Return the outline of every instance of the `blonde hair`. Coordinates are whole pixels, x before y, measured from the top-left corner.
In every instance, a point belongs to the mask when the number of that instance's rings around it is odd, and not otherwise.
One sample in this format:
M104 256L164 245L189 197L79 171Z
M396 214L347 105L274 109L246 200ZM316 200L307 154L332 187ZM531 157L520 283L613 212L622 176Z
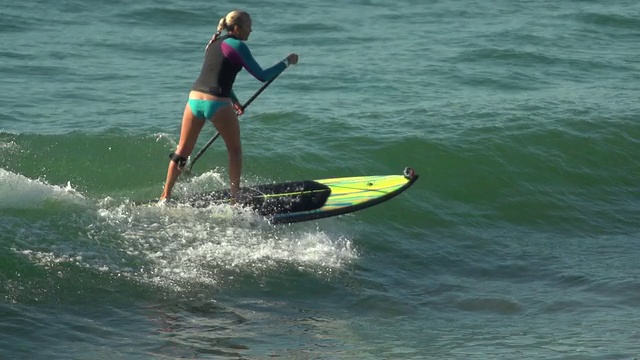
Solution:
M205 52L212 43L221 35L222 31L226 30L228 31L232 30L234 26L239 26L241 27L245 25L250 16L246 11L238 10L233 10L224 17L222 17L219 21L216 31L205 48Z

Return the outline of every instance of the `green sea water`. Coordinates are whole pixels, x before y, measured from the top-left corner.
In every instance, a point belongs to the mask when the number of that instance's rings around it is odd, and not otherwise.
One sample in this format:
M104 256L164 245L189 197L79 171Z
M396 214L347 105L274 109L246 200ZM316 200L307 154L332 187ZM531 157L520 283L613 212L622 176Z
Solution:
M0 349L0 359L269 359L635 359L640 357L640 267L636 258L640 247L640 65L640 5L631 1L375 1L334 2L250 1L223 3L184 0L17 2L0 0ZM421 177L411 189L391 201L347 216L274 227L248 211L230 219L223 208L140 208L132 202L157 197L162 189L168 158L179 138L180 119L188 91L199 71L204 48L220 17L236 7L252 13L254 30L248 43L256 59L265 67L296 51L301 63L288 69L253 102L241 119L245 184L345 176L397 174L411 165ZM182 177L175 192L183 194L228 187L226 150L220 139L198 161L191 176ZM241 100L246 100L262 85L243 71L234 86ZM200 148L216 131L207 125L198 142Z

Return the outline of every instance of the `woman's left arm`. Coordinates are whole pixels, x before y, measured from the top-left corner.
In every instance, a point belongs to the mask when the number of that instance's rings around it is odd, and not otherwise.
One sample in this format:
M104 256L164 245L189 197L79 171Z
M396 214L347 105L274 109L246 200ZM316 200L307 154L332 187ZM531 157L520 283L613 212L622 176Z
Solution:
M286 69L287 63L283 60L268 68L264 69L259 65L252 55L247 45L243 42L239 41L237 50L242 60L243 66L249 73L257 79L262 82L266 82L270 80L279 74Z

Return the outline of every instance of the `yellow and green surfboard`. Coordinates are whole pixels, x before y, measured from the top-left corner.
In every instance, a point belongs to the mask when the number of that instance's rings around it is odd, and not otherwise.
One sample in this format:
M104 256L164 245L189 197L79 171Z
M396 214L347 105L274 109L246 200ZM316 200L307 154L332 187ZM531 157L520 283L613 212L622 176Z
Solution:
M242 188L242 203L266 218L272 223L290 223L317 219L335 216L360 210L386 201L396 196L413 185L418 178L413 169L405 168L402 174L392 175L343 177L314 180L295 181L282 183L258 185ZM227 189L208 193L194 194L176 201L196 207L206 207L216 203L224 203L229 201L229 193Z

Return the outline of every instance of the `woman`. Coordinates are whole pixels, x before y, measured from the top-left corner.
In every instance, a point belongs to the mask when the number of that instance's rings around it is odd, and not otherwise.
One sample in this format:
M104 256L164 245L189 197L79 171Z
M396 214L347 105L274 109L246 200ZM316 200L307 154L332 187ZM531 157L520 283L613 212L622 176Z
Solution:
M207 119L211 121L224 140L228 152L230 188L232 199L238 200L238 195L242 164L242 152L239 123L237 116L244 112L232 89L237 74L243 67L257 79L263 82L268 81L283 71L290 65L298 63L298 55L293 53L270 68L264 69L256 62L247 46L243 41L247 40L252 30L252 20L247 12L235 10L220 19L216 32L206 47L204 61L200 74L193 85L183 114L180 138L177 150L169 155L170 159L165 185L160 200L169 199L176 180L186 163L195 146L199 134ZM227 34L220 36L224 30Z

